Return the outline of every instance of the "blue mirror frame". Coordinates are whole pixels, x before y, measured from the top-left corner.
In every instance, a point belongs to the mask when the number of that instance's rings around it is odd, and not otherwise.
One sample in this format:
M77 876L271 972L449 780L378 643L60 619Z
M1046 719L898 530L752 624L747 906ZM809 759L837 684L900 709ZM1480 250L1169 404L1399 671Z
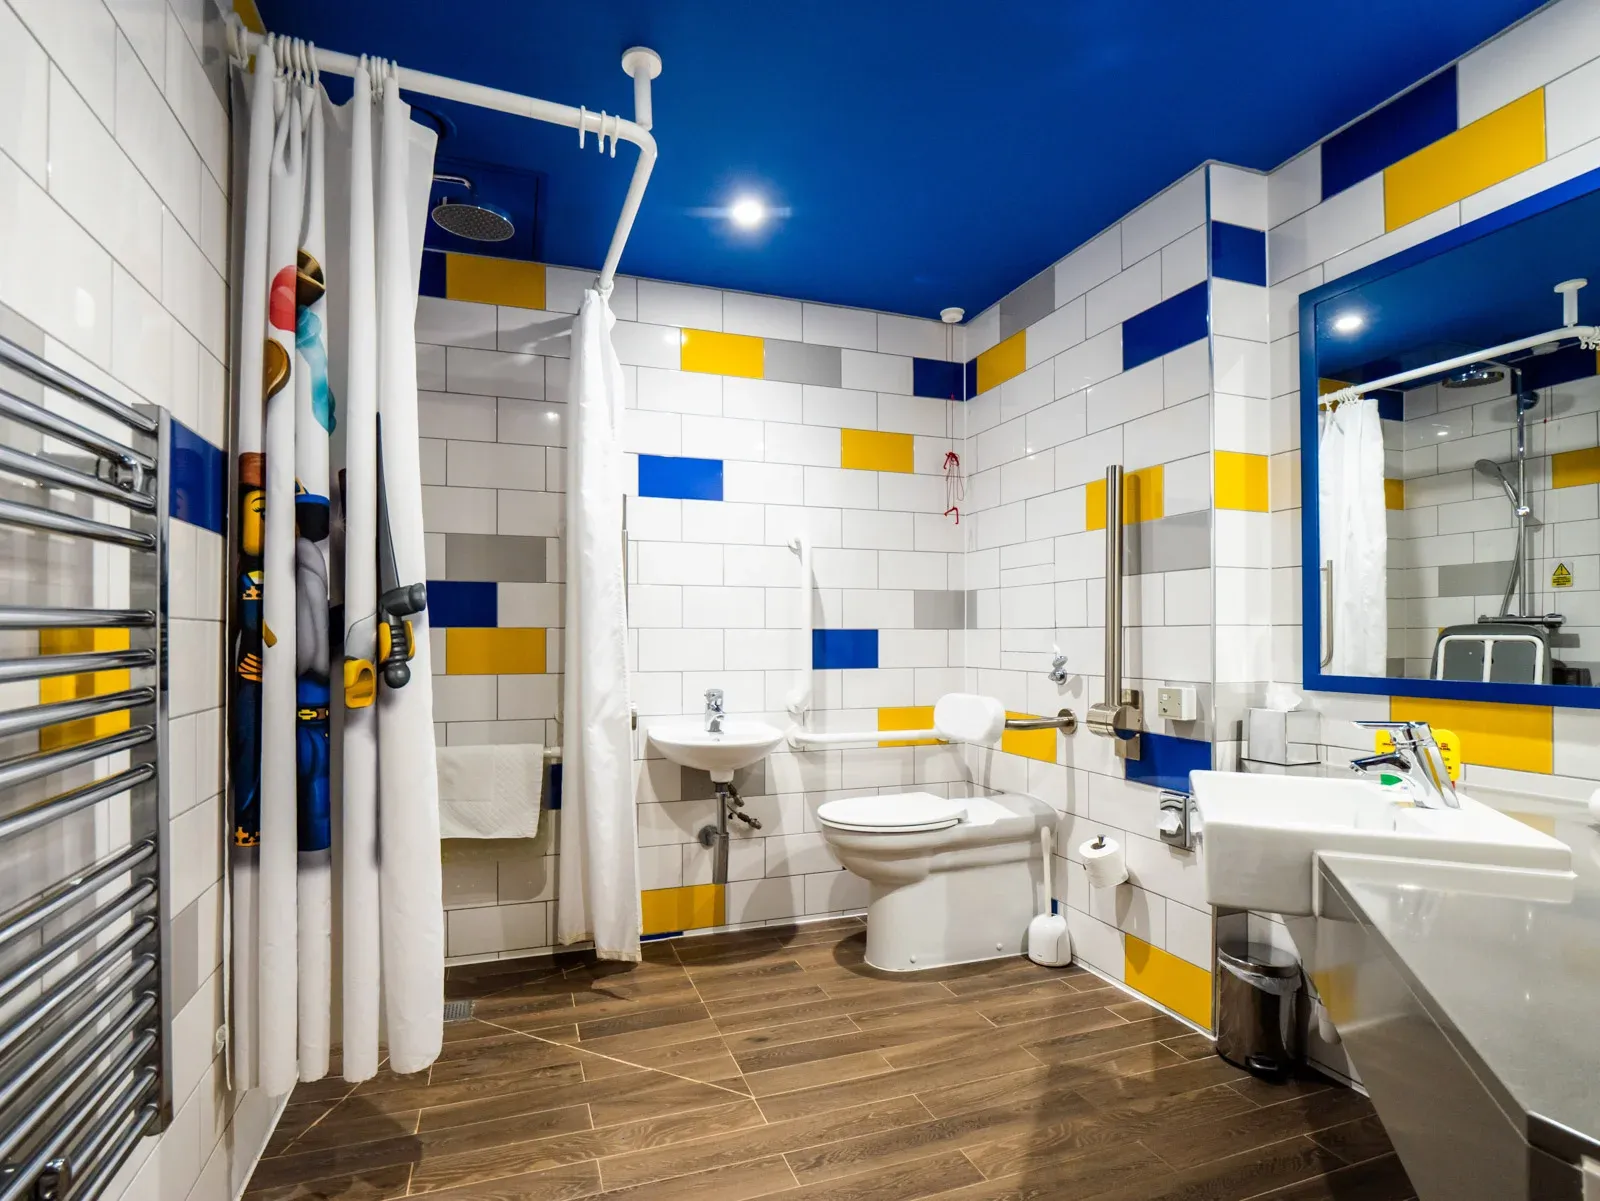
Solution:
M1315 313L1320 304L1572 200L1600 190L1600 168L1574 177L1299 296L1301 489L1302 682L1309 691L1483 701L1530 705L1600 709L1600 685L1507 684L1325 674L1320 667L1323 635L1317 438L1319 391Z

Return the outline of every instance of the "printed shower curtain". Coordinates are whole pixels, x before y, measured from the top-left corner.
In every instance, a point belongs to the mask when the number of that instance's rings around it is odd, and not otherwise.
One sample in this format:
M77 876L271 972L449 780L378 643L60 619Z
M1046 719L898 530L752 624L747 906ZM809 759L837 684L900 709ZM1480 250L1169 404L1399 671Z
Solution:
M1325 671L1342 675L1383 676L1387 670L1387 527L1384 475L1384 447L1377 399L1368 397L1344 402L1322 416L1318 455L1321 558L1332 567L1332 605L1324 617L1324 639L1333 638L1333 656Z
M392 71L362 67L349 105L332 106L296 45L270 41L257 51L253 77L236 64L235 98L249 113L238 258L237 397L238 492L230 761L232 800L231 1021L234 1083L278 1095L327 1073L332 1040L334 897L341 893L343 1071L351 1081L376 1072L382 1011L394 1070L415 1072L436 1058L442 1035L443 929L426 610L414 604L424 574L413 323L435 134L411 121ZM279 50L300 69L279 70Z
M573 327L569 385L569 436L566 505L566 620L564 650L563 792L557 937L562 946L592 938L598 958L638 961L640 922L626 660L626 614L622 545L623 464L621 434L624 394L621 368L610 337L615 318L604 295L589 289Z

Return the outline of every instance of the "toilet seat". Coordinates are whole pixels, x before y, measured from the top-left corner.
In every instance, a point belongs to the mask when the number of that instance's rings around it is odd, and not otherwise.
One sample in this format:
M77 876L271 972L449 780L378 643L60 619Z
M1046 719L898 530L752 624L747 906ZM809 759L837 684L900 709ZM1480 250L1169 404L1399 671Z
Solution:
M818 810L818 819L825 826L843 830L872 833L911 833L943 829L956 825L966 815L966 803L925 792L911 792L840 799L824 803Z

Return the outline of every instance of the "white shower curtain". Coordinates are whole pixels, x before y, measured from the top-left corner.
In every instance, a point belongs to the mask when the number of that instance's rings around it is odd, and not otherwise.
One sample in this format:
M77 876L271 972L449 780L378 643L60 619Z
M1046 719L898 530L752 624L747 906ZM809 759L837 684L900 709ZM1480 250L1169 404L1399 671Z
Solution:
M411 120L391 72L359 72L352 104L334 109L314 79L277 70L282 41L257 50L255 79L237 90L250 104L240 247L237 387L239 471L230 776L233 793L232 1055L235 1084L277 1094L327 1073L332 1035L334 881L343 892L344 1073L352 1081L372 1076L378 1065L380 990L394 1070L416 1072L436 1058L442 1037L443 925L426 612L411 615L416 651L405 687L376 686L376 703L345 709L350 658L372 660L378 591L377 418L383 417L383 453L398 583L421 582L424 575L413 325L435 134ZM338 515L347 508L352 518L341 538ZM336 779L349 794L341 814ZM336 651L335 629L345 641L343 661Z
M1324 615L1323 640L1332 639L1333 653L1325 672L1340 675L1382 676L1386 674L1387 640L1387 535L1383 436L1376 398L1343 402L1322 416L1318 456L1321 569L1332 561L1332 605Z
M566 613L564 671L562 800L557 939L562 946L592 938L598 958L638 961L640 923L626 653L626 618L622 535L623 477L621 425L624 403L622 371L610 335L615 318L601 292L588 290L573 328L569 383L569 437L566 503Z

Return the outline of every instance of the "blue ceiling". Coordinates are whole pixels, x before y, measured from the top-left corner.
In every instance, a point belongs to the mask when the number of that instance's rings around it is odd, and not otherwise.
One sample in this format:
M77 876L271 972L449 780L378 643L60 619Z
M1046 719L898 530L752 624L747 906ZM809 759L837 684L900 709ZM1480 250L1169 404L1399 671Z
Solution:
M1207 158L1268 170L1539 6L1535 0L1326 0L1318 5L1246 0L1220 5L1164 0L1086 3L824 0L780 5L739 0L565 0L257 0L267 27L339 50L393 57L404 65L568 103L632 114L631 83L619 68L620 51L637 43L657 49L665 63L653 95L660 158L622 266L630 274L922 315L955 303L973 315ZM584 268L600 263L632 168L632 148L619 149L617 162L577 151L575 132L417 97L442 118L441 165L478 177L482 197L510 210L523 229L505 252ZM748 190L789 211L760 235L737 235L722 221L695 214Z

